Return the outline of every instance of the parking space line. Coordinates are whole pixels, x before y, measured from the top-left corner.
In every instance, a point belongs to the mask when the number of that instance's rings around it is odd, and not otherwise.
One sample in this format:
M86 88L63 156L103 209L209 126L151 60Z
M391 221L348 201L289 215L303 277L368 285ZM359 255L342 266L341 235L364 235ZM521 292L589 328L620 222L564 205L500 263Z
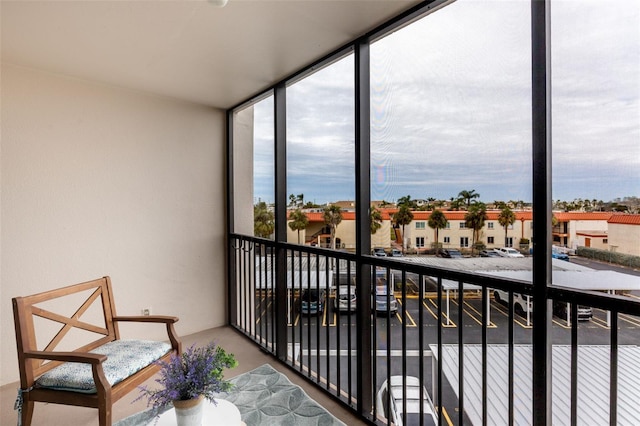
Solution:
M434 312L432 310L426 303L427 302L423 301L422 304L433 317L435 319L437 319L437 314Z
M448 414L445 407L442 407L442 413L445 421L447 422L448 426L453 426L453 423ZM437 412L437 409L436 410Z
M401 301L397 299L398 304L403 307L402 308L410 322L410 324L407 324L406 327L417 327L416 323L415 322L410 314L405 308ZM396 315L402 324L402 316L398 313L400 312L396 312Z
M261 321L262 317L264 317L267 313L272 303L270 300L267 304L267 306L263 309L260 310L261 312L256 322L256 324L259 324Z
M496 302L495 301L492 305L496 311L497 311L508 317L509 313L508 312L504 310L502 305ZM531 329L533 325L527 325L519 320L520 316L514 313L514 322L519 325L523 328L527 329Z
M565 329L571 329L571 325L567 325L567 323L566 319L562 320L558 320L554 318L552 318L552 322L557 325Z
M621 313L620 315L619 313L619 319L620 319L636 326L640 326L640 319L639 319L636 317Z
M449 321L447 322L442 322L442 326L446 328L453 328L457 327L457 326L454 321L453 321L449 318L445 312L442 312L443 317L447 320ZM437 310L437 305L433 300L429 299L429 301ZM435 316L433 317L437 319L437 315L433 315Z
M603 328L607 329L610 327L607 325L607 321L597 317L593 316L591 320L593 324L594 324Z
M474 316L476 315L472 315L467 309L464 309L464 313L465 312L480 325L483 325L481 312L478 311L472 306L466 302L464 302L465 306L466 306L474 312L480 317L479 319ZM492 322L489 323L491 324L487 325L487 328L497 328L496 324Z
M322 317L323 321L322 322L322 326L325 327L327 326L327 314L328 310L327 305L324 306ZM336 314L337 313L333 312L333 321L328 325L335 327L337 322Z
M289 323L288 326L297 326L300 318L300 314L298 313L295 317L295 319L293 323L294 324Z

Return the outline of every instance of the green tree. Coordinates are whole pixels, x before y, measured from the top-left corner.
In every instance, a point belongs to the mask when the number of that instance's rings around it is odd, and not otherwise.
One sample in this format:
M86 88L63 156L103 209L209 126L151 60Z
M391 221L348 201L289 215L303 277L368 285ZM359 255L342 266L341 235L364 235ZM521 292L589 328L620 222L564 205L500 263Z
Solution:
M393 220L396 226L402 226L402 236L403 242L402 246L404 252L404 247L405 225L408 225L413 219L413 214L407 204L401 204L397 212L393 214Z
M443 229L446 228L448 221L442 211L436 208L431 214L428 220L428 226L433 229L435 234L435 247L436 251L438 250L439 236L439 229Z
M479 236L479 232L483 229L486 219L487 219L486 206L483 202L477 202L470 205L469 209L465 215L465 225L473 230L473 235L472 254Z
M417 208L417 204L415 200L411 200L411 196L409 195L405 195L407 196L400 197L397 201L397 206L400 207L404 205L408 207L409 209L413 209Z
M382 215L380 211L376 208L372 206L371 205L370 214L370 230L371 234L374 234L381 228L382 224Z
M335 236L337 227L341 222L343 218L340 206L334 205L329 205L324 208L323 215L324 223L330 227L331 237L331 248L335 250L336 249Z
M294 207L299 208L303 206L304 206L304 194L295 195L290 193L289 198L289 207Z
M309 220L305 212L303 212L299 207L290 213L289 217L289 221L288 225L292 231L297 231L297 241L300 245L300 231L306 229L307 225L308 227Z
M505 205L502 209L498 218L498 221L505 231L505 247L508 247L507 240L508 227L514 223L516 219L515 214L509 207Z
M474 190L463 190L458 194L458 198L463 201L469 211L470 206L472 203L472 201L480 197L480 194L476 193L476 191Z
M275 227L274 213L270 210L265 202L261 201L254 206L254 235L258 237L265 238L270 238L274 231Z

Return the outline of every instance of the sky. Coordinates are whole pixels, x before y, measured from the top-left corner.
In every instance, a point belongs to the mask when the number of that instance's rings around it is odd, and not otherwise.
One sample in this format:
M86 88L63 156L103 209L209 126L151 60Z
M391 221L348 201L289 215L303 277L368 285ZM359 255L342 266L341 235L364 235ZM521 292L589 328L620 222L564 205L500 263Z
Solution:
M532 199L531 166L531 87L529 2L520 0L458 1L378 41L371 45L371 200L394 201L408 194L413 199L450 199L463 190L475 190L484 202ZM577 198L608 201L627 196L640 196L640 3L636 0L564 0L552 2L551 17L553 199L570 201ZM348 56L287 88L287 194L304 194L304 200L320 203L355 199L354 156L354 105L353 56ZM273 101L271 97L254 106L254 200L273 201Z

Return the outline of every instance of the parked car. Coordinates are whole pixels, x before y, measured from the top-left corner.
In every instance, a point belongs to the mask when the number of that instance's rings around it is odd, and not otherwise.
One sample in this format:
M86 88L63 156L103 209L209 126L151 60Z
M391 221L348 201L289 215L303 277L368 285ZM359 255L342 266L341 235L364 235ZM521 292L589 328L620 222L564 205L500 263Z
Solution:
M388 296L387 293L387 288L386 284L378 284L375 288L373 297L375 298L374 302L376 313L380 313L381 312L385 313L388 311L393 314L397 313L398 309L398 303L392 291Z
M391 254L392 257L402 257L403 255L402 251L398 249L392 249Z
M376 408L378 415L382 417L386 421L390 420L394 425L398 426L420 424L420 391L422 388L422 402L423 420L422 424L427 425L436 425L437 423L435 408L431 399L424 386L420 387L420 382L418 378L413 376L406 376L406 395L403 391L403 376L390 376L389 382L385 381L379 390L376 396ZM404 411L405 400L406 402L406 412Z
M557 251L552 249L552 258L568 261L569 261L569 255L565 253Z
M462 254L459 250L455 249L441 249L438 254L439 257L446 258L463 258Z
M501 257L495 250L491 249L484 249L479 252L481 258L482 257Z
M522 316L526 315L527 312L533 313L533 306L532 297L528 297L522 294L513 292L513 296L514 306L514 311L518 314ZM508 305L509 297L508 292L498 289L494 289L494 298L496 302L501 303Z
M569 303L560 301L553 301L553 314L562 319L565 320L567 319L567 313L570 312L571 306ZM591 319L593 315L592 308L587 306L578 305L577 310L577 319L580 321L587 321Z
M387 255L384 249L380 247L377 247L373 249L372 253L374 256L383 257L387 257Z
M339 286L338 291L334 300L334 308L339 311L355 312L357 305L357 299L355 290L355 286Z
M314 289L304 289L301 294L300 298L301 302L301 314L318 314L323 312L325 304L325 300L326 296L324 290Z
M500 247L502 248L498 248L494 249L499 255L503 257L520 258L524 257L524 255L515 249L514 248L506 247Z

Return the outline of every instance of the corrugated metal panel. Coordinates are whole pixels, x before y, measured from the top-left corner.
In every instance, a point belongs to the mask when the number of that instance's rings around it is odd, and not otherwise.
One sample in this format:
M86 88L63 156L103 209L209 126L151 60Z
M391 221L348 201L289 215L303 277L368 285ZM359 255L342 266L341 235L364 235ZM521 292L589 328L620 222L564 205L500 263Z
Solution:
M552 282L554 285L581 290L593 290L597 291L618 290L640 290L640 277L633 275L621 273L614 271L601 270L577 271L564 271L552 270ZM504 278L515 279L527 281L532 281L532 271L497 271L489 273Z
M610 347L602 345L583 345L578 348L578 425L600 425L609 423L609 395ZM640 348L636 346L620 346L618 368L618 424L623 425L640 425L640 403L637 398L640 393ZM488 371L487 383L488 425L508 424L508 345L487 345ZM552 351L553 425L570 425L571 347L567 345L554 345ZM514 425L530 425L532 417L532 349L530 345L514 345ZM482 345L466 345L464 347L464 369L465 408L472 424L482 425ZM458 345L443 345L443 356L438 356L437 345L429 345L435 358L443 361L443 374L458 396Z

